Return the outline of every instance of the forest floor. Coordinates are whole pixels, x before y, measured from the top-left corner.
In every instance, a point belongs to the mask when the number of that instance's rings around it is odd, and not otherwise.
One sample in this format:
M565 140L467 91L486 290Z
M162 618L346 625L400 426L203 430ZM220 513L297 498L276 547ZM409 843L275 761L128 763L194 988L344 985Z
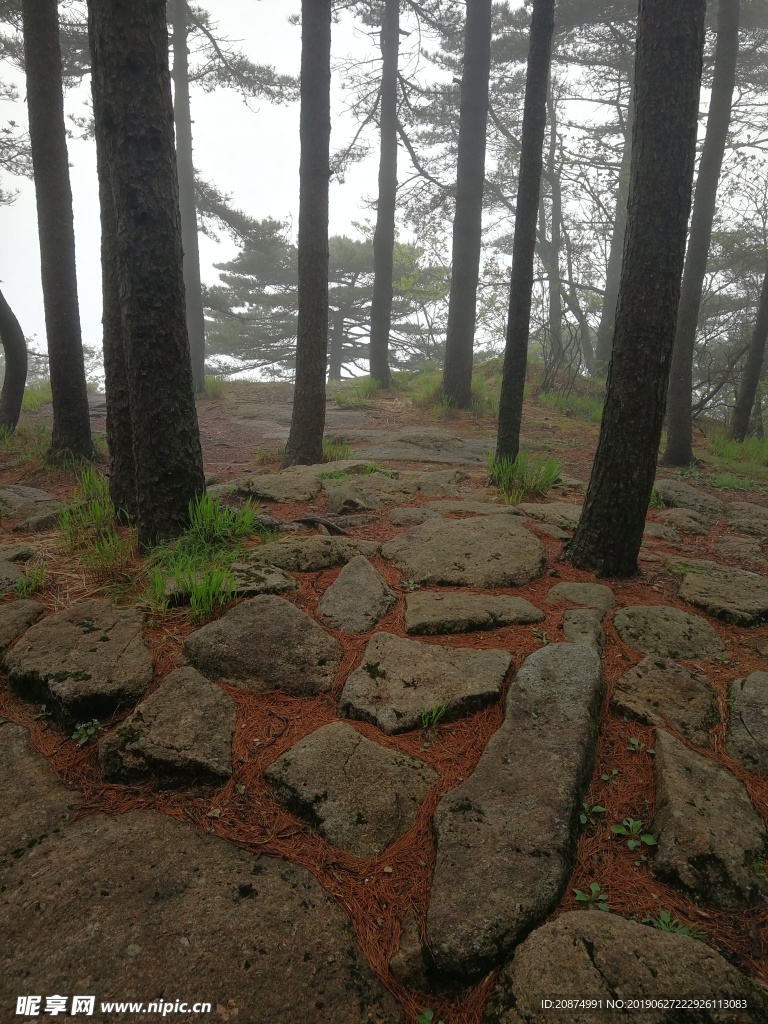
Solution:
M544 549L544 571L519 585L481 587L482 595L521 597L543 613L540 622L418 638L464 651L508 651L513 662L496 699L480 710L390 736L369 722L355 721L359 733L395 752L417 758L438 775L408 828L380 854L358 857L326 841L318 824L279 803L263 775L267 767L317 729L342 719L339 696L376 632L406 639L405 608L410 594L434 590L379 552L369 558L398 601L366 634L332 631L342 654L329 692L303 697L220 685L236 705L232 778L222 786L160 787L156 780L118 784L102 779L97 743L78 744L66 727L0 680L0 799L13 827L15 799L29 806L0 851L0 904L6 921L21 922L0 941L0 1017L18 1019L9 1007L28 992L97 991L102 999L183 999L199 977L199 998L215 986L211 1019L249 1024L408 1021L460 1024L582 1019L535 1009L520 977L486 968L467 982L447 981L419 946L430 941L429 908L441 840L433 821L440 800L471 778L503 722L505 702L526 659L551 645L567 642L563 604L547 598L556 583L608 584L619 610L640 606L677 609L704 621L717 638L717 653L686 654L676 660L712 688L706 724L691 711L658 712L656 722L691 752L744 786L763 837L768 826L768 777L728 746L735 682L768 669L768 604L753 626L739 625L699 611L680 597L680 575L667 567L674 558L701 559L768 578L767 530L736 528L727 510L743 503L768 509L768 462L729 447L716 433L697 433L698 466L683 474L661 469L658 478L684 482L719 510L669 523L667 507L650 508L647 522L661 528L644 540L638 576L630 580L600 580L561 561L563 539L535 517L519 517ZM652 835L662 813L654 751L659 741L652 714L634 713L615 699L617 683L648 654L665 654L621 635L609 611L594 634L593 648L600 655L602 686L590 777L568 814L576 825L575 853L566 834L565 883L546 912L520 932L576 911L592 921L602 916L592 905L605 902L611 915L695 936L753 981L768 988L768 890L761 879L755 893L712 905L707 888L739 888L716 858L729 843L754 859L738 838L711 835L711 845L687 857L700 874L684 883L653 871L655 849L635 850L611 826L630 820ZM215 916L216 878L196 902L152 919L151 878L131 884L120 869L121 850L141 861L144 824L124 834L90 833L87 871L70 848L61 854L68 881L56 870L57 844L68 829L133 813L158 813L247 857L274 858L310 874L324 891L303 901L316 910L327 896L344 911L338 921L329 909L313 950L328 944L328 985L290 957L304 940L281 919L310 909L289 909L289 894L274 909L260 908L249 881L226 912ZM44 563L45 580L32 596L51 614L86 601L105 599L149 611L142 632L154 662L150 696L178 663L186 639L199 628L184 606L160 611L148 605L146 563L135 552L115 571L84 566L82 553L64 544L57 526L28 533L7 513L0 521L0 545L29 545L28 567ZM277 468L291 415L291 386L242 382L199 397L198 414L206 470L220 485ZM416 405L405 391L366 395L349 386L328 402L327 433L346 460L414 427L493 445L494 417ZM565 509L582 502L600 427L567 405L544 405L531 396L526 403L521 437L533 455L557 459L565 480L536 502ZM49 406L23 416L19 435L0 448L0 484L40 488L64 503L71 500L78 476L71 469L50 467L43 458ZM465 475L456 497L499 504L482 461L377 460L381 468L400 475L459 468ZM408 531L388 518L394 506L433 510L434 496L420 491L397 503L384 500L371 516L345 528L348 537L381 545ZM340 573L339 567L291 573L299 586L283 598L316 620L318 604ZM327 489L304 501L259 501L262 511L287 524L310 515L330 518ZM146 854L159 877L179 842L192 864L200 851L173 832ZM38 874L48 877L47 897L70 900L66 914L33 913ZM268 954L246 978L242 962L260 932ZM640 996L633 979L606 981L608 993ZM91 396L93 430L104 432L104 397ZM221 866L223 893L246 861L231 860ZM128 707L98 723L100 735L120 728ZM267 981L282 988L284 1017L265 995ZM3 734L16 727L26 731L23 749L3 744ZM195 915L220 937L192 936ZM115 884L117 910L102 910L102 896ZM753 546L747 563L740 548L722 542L733 536ZM37 754L51 764L56 781L41 777ZM564 971L577 988L585 978L571 962ZM252 915L245 926L232 922L244 906ZM352 964L337 987L338 959ZM768 721L767 676L759 699ZM17 589L0 598L0 610L22 593ZM207 1019L173 1010L169 1020ZM38 966L18 961L37 948ZM757 1007L738 1020L765 1020ZM34 825L36 800L47 825ZM359 948L348 951L349 923ZM248 985L260 1006L248 1006ZM409 926L417 939L404 949ZM307 525L295 537L318 533ZM670 825L666 845L678 842ZM133 922L131 904L145 916ZM464 515L447 511L446 524ZM57 803L67 793L66 815Z

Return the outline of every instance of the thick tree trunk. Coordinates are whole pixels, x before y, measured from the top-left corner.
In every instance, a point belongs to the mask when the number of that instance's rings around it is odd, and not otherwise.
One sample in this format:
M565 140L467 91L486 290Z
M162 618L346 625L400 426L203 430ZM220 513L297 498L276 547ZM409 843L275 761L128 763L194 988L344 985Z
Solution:
M634 112L634 87L631 87L629 98L629 104L616 197L613 231L611 236L600 322L598 326L595 349L595 373L602 374L606 372L610 359L615 325L626 229Z
M506 344L501 389L496 458L516 458L518 451L526 371L532 297L535 245L543 160L543 146L546 123L547 90L554 23L554 0L534 0L531 27L521 142L521 157L517 198Z
M717 190L730 120L738 51L740 0L720 0L714 75L706 132L697 181L670 374L667 445L661 461L668 465L688 465L693 461L691 412L692 390L692 366L697 325L715 209Z
M188 504L204 490L203 466L193 393L186 324L181 237L165 0L91 0L89 23L97 140L102 149L100 169L105 178L101 195L109 188L114 202L116 257L135 464L137 525L140 545L146 546L179 533L188 522Z
M751 337L746 363L743 372L733 413L731 428L732 436L741 443L747 435L760 377L768 334L768 268L763 281L756 320Z
M25 389L27 370L27 352L25 339L21 326L0 290L0 342L4 351L5 373L0 400L0 429L11 432L15 430L19 417Z
M328 336L328 277L329 255L328 222L330 162L330 64L332 0L302 0L301 108L300 117L300 136L301 140L298 254L298 313L296 374L292 420L283 465L320 463L322 457L322 439L325 425L326 375Z
M174 111L182 239L184 255L184 277L186 301L186 312L194 390L199 393L205 387L205 326L201 282L197 214L195 195L191 113L189 96L187 0L172 0L170 7L173 53Z
M374 282L371 309L370 350L369 362L371 377L383 387L389 387L391 380L388 355L393 295L393 270L397 181L397 113L400 0L385 0L380 37L382 58L380 129L380 157L378 183L377 217L373 243L374 257Z
M626 577L635 573L655 472L680 292L694 167L706 0L640 0L635 86L635 119L626 240L614 342L599 442L582 515L566 555L573 564L609 576Z
M464 58L461 86L455 213L453 226L452 265L442 393L456 407L465 408L470 404L476 309L482 234L482 217L489 90L492 0L467 0Z
M41 271L53 406L52 452L56 455L90 459L93 455L78 302L73 214L62 92L62 64L59 37L58 7L56 0L23 0L24 41L31 148L37 205L41 263Z

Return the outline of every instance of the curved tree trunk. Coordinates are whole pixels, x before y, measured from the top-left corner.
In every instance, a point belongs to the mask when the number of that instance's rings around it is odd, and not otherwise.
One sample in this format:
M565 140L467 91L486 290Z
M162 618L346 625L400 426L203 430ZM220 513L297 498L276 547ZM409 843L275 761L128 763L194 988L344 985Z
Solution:
M385 0L380 39L382 56L381 106L380 121L380 158L378 184L377 218L373 242L374 258L374 281L371 311L370 349L369 363L371 377L385 388L390 386L390 372L388 355L393 295L393 270L397 181L397 113L400 0Z
M768 269L763 281L756 319L733 413L731 428L733 437L742 443L747 434L759 382L768 334Z
M694 167L703 46L706 0L640 0L635 87L636 100L627 230L616 329L598 446L583 511L566 555L573 564L609 576L625 577L635 573L655 471L663 420L667 382L679 300Z
M295 389L291 425L282 466L319 463L322 458L322 440L325 422L326 380L328 336L328 279L329 257L328 223L330 162L330 64L332 0L302 0L302 31L300 132L301 142L298 238L298 315Z
M194 390L199 393L205 387L205 326L202 296L193 157L192 124L189 94L187 0L172 0L170 7L173 53L174 111L182 239L184 255L184 277L186 301L186 312Z
M192 385L185 311L182 250L165 2L161 0L89 0L89 25L97 140L102 149L99 171L106 176L100 195L113 195L115 250L135 466L137 526L140 546L145 547L181 532L188 522L189 503L204 490L202 459Z
M482 217L489 90L492 0L467 0L464 57L461 86L456 192L456 206L453 225L452 266L442 392L455 407L465 408L470 404L476 309L482 234Z
M501 389L496 457L516 458L518 451L526 371L532 297L536 228L540 195L546 115L547 92L554 21L554 0L534 0L531 27L521 142L521 158L518 186L506 344Z
M668 424L667 445L661 461L668 465L688 465L693 461L691 407L693 382L692 367L696 333L720 174L730 120L737 59L740 0L720 0L714 75L706 132L696 187L671 368L668 402Z
M3 347L5 362L5 373L0 400L0 429L11 432L15 430L19 417L24 394L27 372L27 353L25 337L17 319L0 290L0 343Z
M59 36L58 8L56 0L23 0L24 41L30 138L38 216L42 282L53 407L52 452L56 455L89 459L93 457L78 300L72 200L62 94L62 66Z

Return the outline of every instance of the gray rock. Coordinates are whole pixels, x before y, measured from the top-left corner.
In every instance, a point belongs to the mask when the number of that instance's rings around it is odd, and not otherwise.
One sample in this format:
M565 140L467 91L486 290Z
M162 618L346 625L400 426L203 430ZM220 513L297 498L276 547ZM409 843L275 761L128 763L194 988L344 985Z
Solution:
M688 509L707 515L721 516L725 510L725 503L702 492L699 488L695 488L679 480L658 478L655 482L655 489L666 505Z
M344 480L324 480L323 484L327 499L327 506L330 512L340 514L381 508L382 502L401 502L416 494L418 487L415 481L396 479L380 473L372 473Z
M487 439L465 439L453 436L449 432L431 427L409 427L400 431L384 437L378 443L360 450L357 454L363 458L379 460L437 463L452 465L477 464L484 463L487 451L494 447L494 442Z
M622 675L616 684L611 706L620 714L627 714L645 724L665 728L667 721L689 741L703 747L708 746L708 729L718 721L715 694L706 676L692 672L675 662L656 656L649 656Z
M282 598L271 596L260 596L240 603L217 620L207 624L186 638L183 652L194 667L210 678L223 680L255 692L267 692L278 688L296 697L328 692L332 685L343 654L340 645L305 613Z
M44 606L37 601L24 599L14 601L0 605L0 650L4 650L26 629L37 621L45 612Z
M533 624L544 620L545 614L526 600L513 596L476 595L459 592L425 592L409 594L406 599L405 630L410 635L419 635L466 632L476 630L489 630L513 624Z
M768 617L768 579L757 574L734 568L720 568L719 571L705 574L696 572L687 574L683 578L678 595L681 599L723 621L742 626L757 625Z
M578 813L594 762L597 714L601 689L600 660L595 651L582 645L561 644L544 646L526 659L509 691L504 722L491 738L472 777L441 798L434 820L437 854L427 918L427 942L439 969L449 975L477 975L503 960L521 938L555 907L567 882L573 860Z
M758 540L741 537L734 537L725 535L715 539L714 549L720 555L744 563L765 566L766 562Z
M457 499L428 502L425 507L442 515L456 515L489 516L493 515L520 516L521 514L516 506L509 504L471 499Z
M430 508L424 507L414 507L412 508L395 508L389 512L389 519L392 524L396 526L410 526L419 525L430 519L438 518L438 513Z
M362 554L351 559L341 570L337 578L325 592L317 607L317 616L330 627L352 633L366 633L396 604L397 597L370 563Z
M222 783L232 775L232 741L236 720L236 709L233 699L190 666L172 671L161 684L119 727L104 738L99 745L99 759L103 777L110 781L131 782L151 775L166 783Z
M390 958L389 966L392 974L401 984L409 988L414 988L424 991L429 991L431 986L427 974L428 969L422 939L415 916L409 910L401 923L401 932L399 945Z
M420 493L428 496L439 497L450 497L457 496L460 492L460 484L468 479L468 474L459 468L452 470L441 470L422 473L408 479L414 479Z
M673 607L660 605L656 606L633 606L616 612L613 619L614 627L624 643L645 653L654 654L664 657L687 659L704 658L724 650L723 645L713 628L700 616L691 615Z
M8 562L26 561L34 557L38 550L37 546L25 543L0 544L0 560Z
M655 743L656 816L651 829L658 839L658 849L651 866L654 876L681 889L694 898L721 910L735 910L764 900L768 894L768 882L763 868L768 851L768 837L760 817L753 807L743 783L714 762L691 751L667 733L658 730Z
M529 519L525 519L524 524L538 533L546 535L558 540L568 540L572 533L552 524Z
M645 526L643 537L644 540L649 539L654 539L663 541L667 543L675 544L679 542L680 538L676 529L669 525L663 525L659 523L652 523L648 522Z
M730 686L729 695L733 702L731 706L726 739L727 754L749 771L768 775L768 672L754 671L747 678L735 680Z
M642 1024L678 1024L685 1019L702 1024L724 1024L729 1021L740 1021L744 1024L763 1024L768 1018L768 1001L766 994L706 944L688 936L664 932L609 913L587 913L580 911L565 913L533 932L516 951L514 959L502 972L485 1010L482 1024L551 1024L553 1017L574 1024L625 1021L632 1010L605 1010L606 999L668 1000L673 992L673 998L692 998L718 1000L729 997L744 1000L749 1008L737 1011L715 1008L687 1011L663 1008L638 1011ZM542 1005L542 999L555 995L564 998L603 1000L603 1010L572 1008L561 1015Z
M561 529L571 531L575 529L582 512L583 505L558 502L556 503L521 503L518 507L520 511L531 518L549 525L555 526Z
M449 521L430 521L400 534L382 547L382 554L419 583L427 585L469 586L480 588L499 588L519 585L542 574L545 562L544 548L541 543L512 516L495 516Z
M23 578L23 573L16 563L8 561L0 561L0 594L5 593L13 589L18 581Z
M352 473L363 472L367 465L366 461L356 460L344 460L328 464L319 464L307 466L293 466L275 473L265 472L258 472L232 482L238 494L245 496L251 496L279 503L299 503L309 501L319 493L322 487L321 474L335 471Z
M13 527L14 532L33 533L46 532L57 528L59 520L59 509L55 509L36 513L24 519Z
M765 506L747 502L735 502L728 505L727 518L730 527L734 530L761 538L768 537L768 510Z
M556 603L563 602L589 608L599 609L603 614L615 606L615 600L612 590L604 585L592 583L577 583L563 582L556 585L549 590L547 596L547 603Z
M568 643L584 644L593 648L599 653L603 648L605 641L605 635L601 622L602 614L599 609L587 607L566 609L563 613L563 631Z
M278 800L290 810L310 823L331 845L363 858L376 856L389 846L413 824L429 788L439 780L439 776L419 759L388 749L368 739L352 727L340 722L333 722L316 730L294 745L265 770L264 775Z
M704 536L709 533L711 526L710 519L705 515L689 508L669 508L659 513L659 520L665 526L686 534Z
M50 493L38 488L21 485L2 485L0 489L0 515L26 520L33 517L49 513L55 513L62 507L60 502Z
M407 640L380 632L372 638L365 650L361 666L351 674L344 685L340 700L340 711L344 716L372 723L390 735L422 726L422 712L446 704L441 721L448 721L481 709L499 698L504 678L512 659L506 651L496 650L480 651L447 647Z
M171 1000L212 1002L212 1018L284 1024L288 997L291 1018L309 1024L401 1024L400 1008L372 973L357 944L348 915L306 870L269 857L258 858L161 814L135 811L120 816L88 815L36 844L3 871L0 881L0 1003L10 1007L19 993L89 993L99 1002L113 998L145 1002L165 993ZM276 979L290 979L290 996Z
M264 545L248 553L248 562L257 565L272 565L289 571L308 572L333 568L346 564L349 560L358 555L372 556L378 552L379 546L374 542L341 537L330 537L318 536L310 537L278 540Z
M49 704L65 721L97 717L121 707L131 706L142 696L152 679L153 670L152 659L142 637L143 615L135 609L119 608L106 601L93 600L74 605L48 616L31 627L5 656L4 665L11 685L22 698Z

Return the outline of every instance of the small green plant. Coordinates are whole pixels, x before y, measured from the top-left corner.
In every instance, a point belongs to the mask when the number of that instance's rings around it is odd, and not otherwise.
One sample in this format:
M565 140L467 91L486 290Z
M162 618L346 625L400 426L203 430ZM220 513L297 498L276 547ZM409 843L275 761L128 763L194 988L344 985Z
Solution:
M423 1008L421 1012L415 1016L415 1024L443 1024L443 1020L435 1020L434 1011L428 1008Z
M109 494L109 481L92 467L88 466L80 471L72 502L60 511L58 517L58 527L70 548L77 548L96 534L113 530L115 521L115 514Z
M538 397L538 403L546 408L555 409L566 416L598 423L602 420L603 404L602 400L585 396L552 394L551 392L541 392Z
M544 645L548 645L549 641L546 631L533 627L532 629L532 633L535 640Z
M428 730L434 729L445 715L449 705L447 698L444 702L435 704L431 709L426 708L421 711L421 720L423 729Z
M34 716L34 720L42 720L48 718L53 717L53 713L47 709L47 704L41 704L39 713Z
M71 738L77 742L78 746L82 747L90 743L98 734L104 728L96 718L90 721L77 724Z
M379 466L374 460L364 467L364 475L379 474L395 480L398 475L395 471Z
M119 537L114 529L110 529L95 538L90 549L83 557L83 563L93 571L114 575L118 575L127 571L132 556L132 546L130 541Z
M13 590L20 598L28 598L33 594L43 589L46 572L46 561L40 561L38 562L30 562L24 568L22 577L16 581Z
M574 894L574 900L585 905L589 909L595 907L602 911L608 911L609 907L607 901L608 897L602 890L600 884L596 882L591 882L588 893L577 889L572 890Z
M619 773L618 769L612 768L614 769L609 769L601 775L601 781L610 783L613 785L617 785L616 777Z
M8 442L12 439L14 432L14 428L6 424L0 426L0 444L7 446Z
M649 503L649 509L665 509L665 504L661 496L656 488L652 487Z
M204 383L204 394L214 398L222 398L224 393L224 378L217 375L206 375Z
M580 822L582 826L589 824L595 825L598 824L597 815L605 814L606 808L600 805L591 805L588 801L584 801L582 805L582 811L580 814Z
M204 546L217 546L240 538L254 532L256 518L260 508L249 499L240 509L230 508L205 493L189 503L189 526L187 532L187 538Z
M400 580L400 587L404 590L410 592L420 589L420 585L412 576L411 578Z
M546 460L533 458L526 452L519 452L516 458L512 460L505 456L498 459L492 451L486 454L486 463L488 467L490 482L497 487L503 500L511 504L517 504L525 497L541 497L557 482L561 474L560 465L553 459Z
M195 621L200 621L210 616L217 606L222 606L231 600L235 589L233 576L224 570L213 567L201 574L197 574L189 582L189 600L192 616Z
M330 462L351 459L351 451L347 444L342 441L323 438L322 445L322 458L323 462Z
M657 841L656 837L649 833L643 832L644 822L639 819L625 818L621 824L615 824L610 826L610 830L612 834L626 837L628 849L633 852L644 844L647 846L653 846L657 845Z
M655 755L655 749L648 747L636 737L631 737L626 749L631 752L636 753L646 753L650 755Z
M705 937L704 933L682 924L679 920L673 919L670 911L663 910L659 907L658 917L648 916L642 919L642 923L653 927L661 931L668 932L672 932L689 936L696 939L702 939Z

